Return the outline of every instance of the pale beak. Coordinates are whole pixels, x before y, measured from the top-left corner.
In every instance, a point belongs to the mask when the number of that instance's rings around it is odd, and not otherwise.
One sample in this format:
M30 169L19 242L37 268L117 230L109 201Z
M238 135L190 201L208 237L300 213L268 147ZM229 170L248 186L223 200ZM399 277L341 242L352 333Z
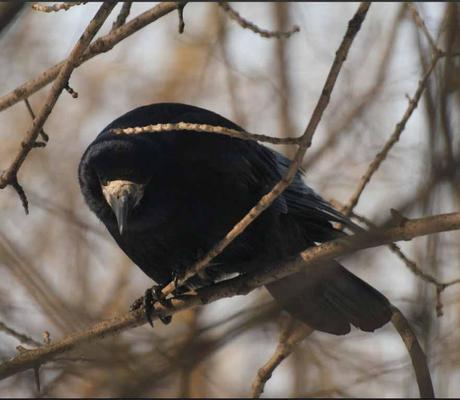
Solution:
M122 235L127 226L128 218L130 211L137 206L139 202L143 197L145 185L125 180L113 180L115 181L110 181L106 184L101 186L104 197L112 209L115 215L120 235Z
M110 205L115 215L117 222L120 235L122 235L123 231L127 224L128 215L131 208L130 201L128 194L124 193L118 198L112 196L111 200Z

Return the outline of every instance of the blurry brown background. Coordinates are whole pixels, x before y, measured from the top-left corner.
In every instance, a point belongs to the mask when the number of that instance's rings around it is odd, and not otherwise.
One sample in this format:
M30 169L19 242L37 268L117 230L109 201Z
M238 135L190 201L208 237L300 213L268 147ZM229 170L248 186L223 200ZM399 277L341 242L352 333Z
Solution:
M124 255L83 201L77 181L77 166L83 151L105 125L131 108L155 102L176 101L208 108L233 120L252 132L291 137L302 133L317 100L333 57L357 4L273 3L233 3L234 8L245 18L268 30L289 30L296 23L301 31L284 40L263 38L235 24L215 3L189 3L184 9L185 33L177 33L178 17L174 11L121 42L111 52L95 57L74 71L69 84L80 94L77 100L64 92L44 128L51 138L45 149L33 150L18 175L30 200L30 215L26 216L16 195L10 187L0 192L0 322L41 342L43 331L49 331L52 340L123 312L152 282ZM272 354L278 339L280 316L263 288L248 296L227 299L176 315L170 325L143 326L105 340L41 368L42 396L248 396L255 373ZM308 184L327 199L347 203L367 167L400 120L430 58L430 46L403 3L373 4L337 81L331 101L304 161ZM455 169L459 155L460 56L441 59L419 104L400 139L366 189L355 211L377 223L388 220L391 208L402 210L407 218L459 210L460 198L459 179ZM264 396L418 396L415 379L404 345L390 324L370 335L356 330L343 338L314 332L275 372L266 387ZM343 264L381 291L406 314L427 354L437 396L457 396L460 392L460 285L448 287L442 294L443 317L436 316L436 287L415 275L385 246L346 257ZM35 12L28 4L12 25L0 35L0 96L65 58L100 5L91 3L56 13ZM460 233L451 232L400 243L404 252L419 268L443 282L460 276ZM440 48L460 52L460 5L456 3L424 3L415 5ZM0 113L0 170L8 167L31 120L23 101ZM0 396L37 396L32 370L0 381ZM0 330L0 360L15 355L18 340ZM39 109L50 87L29 97L33 108ZM154 5L150 3L133 3L130 19ZM119 4L98 35L107 33L121 6ZM277 146L289 156L293 149Z

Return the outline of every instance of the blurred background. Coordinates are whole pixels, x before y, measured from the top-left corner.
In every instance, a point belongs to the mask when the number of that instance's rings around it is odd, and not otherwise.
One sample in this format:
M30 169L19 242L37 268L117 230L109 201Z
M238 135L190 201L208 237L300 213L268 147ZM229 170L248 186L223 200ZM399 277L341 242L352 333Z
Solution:
M10 187L0 192L0 322L42 343L45 330L52 341L123 312L153 283L125 256L84 203L78 186L77 167L84 149L109 122L133 108L155 102L183 102L207 108L228 117L251 132L280 136L297 136L303 132L319 96L336 50L358 3L243 3L233 3L233 7L245 18L265 29L287 31L297 24L301 30L287 39L267 39L239 26L215 3L188 3L184 10L185 32L179 35L177 12L170 13L74 71L69 84L79 95L78 100L63 92L44 128L50 139L46 148L33 150L20 171L19 178L30 200L30 214L26 216L15 192ZM283 317L264 288L247 295L224 300L177 314L170 325L143 326L62 356L40 369L41 393L37 392L32 370L0 381L0 396L11 397L183 396L206 397L248 396L257 371L275 350ZM405 3L374 3L355 40L303 165L307 183L327 199L346 204L366 169L402 117L432 56L430 46ZM460 189L457 169L460 152L460 57L444 57L439 61L420 102L401 137L364 192L354 212L378 224L388 220L393 207L410 218L460 210ZM276 370L266 386L264 396L391 397L418 397L415 377L405 347L390 323L372 334L354 330L343 338L316 332L302 342L294 353ZM457 396L460 392L460 285L448 286L437 300L436 285L414 274L387 246L360 252L341 261L344 265L385 294L407 317L427 354L437 396ZM0 37L0 96L8 92L65 58L100 5L93 2L53 14L33 11L28 3ZM400 243L402 251L421 270L443 283L460 276L460 232L451 232ZM416 7L441 50L460 52L460 3L416 3ZM23 101L0 113L0 169L7 169L32 121ZM0 327L0 361L14 356L20 341ZM28 98L35 112L41 107L49 90L49 86ZM133 2L129 20L156 4ZM107 34L120 9L119 3L97 36ZM293 148L277 146L278 150L292 157Z

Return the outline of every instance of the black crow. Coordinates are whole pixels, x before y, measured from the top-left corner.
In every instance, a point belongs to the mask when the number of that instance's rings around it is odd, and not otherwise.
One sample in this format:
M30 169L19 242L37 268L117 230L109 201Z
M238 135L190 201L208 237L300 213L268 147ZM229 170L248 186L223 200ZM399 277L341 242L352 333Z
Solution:
M112 236L129 258L160 286L166 284L200 258L230 230L282 177L289 165L289 160L280 154L256 142L205 132L179 131L133 134L115 134L111 129L144 126L153 124L182 122L206 124L242 130L239 126L212 111L184 104L160 103L137 108L116 119L103 130L84 152L79 167L79 180L82 192L89 207L105 225ZM267 264L287 259L307 248L338 237L341 233L330 222L352 223L304 183L302 172L298 172L293 182L271 206L266 210L212 262L205 274L191 279L189 284L194 287L215 282L227 274L253 271ZM383 295L333 260L287 277L267 285L268 291L287 312L315 329L339 335L349 333L351 324L365 331L372 331L388 322L391 317L391 305Z

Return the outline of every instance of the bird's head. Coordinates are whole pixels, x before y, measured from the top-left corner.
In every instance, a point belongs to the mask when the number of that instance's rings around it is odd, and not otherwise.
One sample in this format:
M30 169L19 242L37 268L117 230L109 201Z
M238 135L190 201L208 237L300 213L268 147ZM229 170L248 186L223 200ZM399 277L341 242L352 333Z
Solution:
M170 103L162 103L137 108L121 116L108 125L89 146L82 157L79 168L79 180L81 189L88 206L110 230L112 234L121 234L127 230L142 230L167 217L166 209L176 207L170 200L173 196L182 195L177 190L182 183L187 181L188 173L194 171L189 162L213 154L225 154L228 138L216 135L212 136L204 133L162 132L138 134L114 134L111 129L180 122L201 123L237 129L242 129L230 121L210 111L189 105ZM183 160L188 160L189 164L184 164Z
M115 179L110 181L104 180L101 181L101 189L105 199L115 215L117 222L120 235L121 235L128 222L128 217L130 213L140 202L144 194L145 183L137 183L127 179Z
M148 190L148 186L155 178L155 173L158 169L157 161L159 157L155 157L156 151L149 147L149 143L139 138L115 137L108 136L92 144L84 155L80 164L79 177L83 194L90 208L107 224L118 230L120 236L128 229L134 229L142 222L135 216L141 213L144 199Z

